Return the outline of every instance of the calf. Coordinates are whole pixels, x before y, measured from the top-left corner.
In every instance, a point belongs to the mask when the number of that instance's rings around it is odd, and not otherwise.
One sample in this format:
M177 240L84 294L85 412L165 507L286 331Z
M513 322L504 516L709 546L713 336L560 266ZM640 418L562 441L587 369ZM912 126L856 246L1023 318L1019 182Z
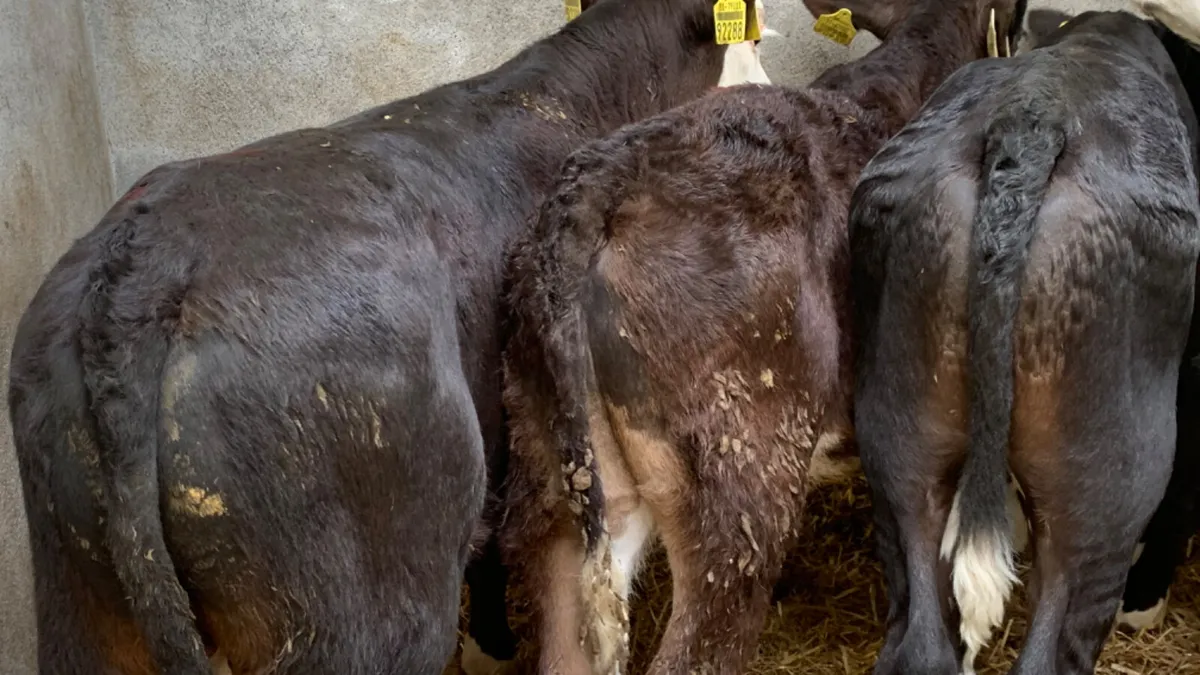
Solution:
M567 154L585 140L696 97L720 82L726 47L716 44L711 0L600 0L570 24L489 73L387 104L323 128L285 133L222 155L168 164L149 173L64 255L46 279L21 322L13 350L9 402L33 543L41 670L50 673L209 673L206 651L219 649L236 673L440 673L454 645L461 577L485 501L485 466L499 482L505 456L497 321L504 249L529 220ZM503 577L480 595L472 581L472 608L503 622ZM488 652L512 650L503 628Z
M846 212L858 171L951 71L986 52L990 16L1003 37L1022 23L1023 3L980 0L849 0L838 4L808 0L814 16L845 6L857 24L882 38L882 46L860 61L833 68L801 92L771 87L735 87L619 131L572 154L555 192L543 206L535 228L517 245L511 267L514 335L505 354L506 402L512 421L513 450L503 547L530 587L542 588L534 621L540 632L542 673L619 672L628 650L628 596L643 549L656 530L666 547L675 585L671 617L650 673L738 673L751 658L787 548L795 539L807 490L851 461Z
M1055 31L1045 45L1011 60L971 63L949 79L913 121L883 148L862 173L849 213L856 337L855 425L862 463L873 493L879 546L889 592L888 630L875 673L943 673L972 672L974 659L1003 617L1005 599L1015 581L1005 489L1010 472L1021 487L1032 530L1035 565L1031 589L1032 621L1015 673L1091 673L1119 605L1134 548L1166 487L1174 453L1178 372L1188 334L1200 237L1194 158L1196 121L1170 57L1150 25L1130 14L1087 12ZM956 617L962 652L951 637Z

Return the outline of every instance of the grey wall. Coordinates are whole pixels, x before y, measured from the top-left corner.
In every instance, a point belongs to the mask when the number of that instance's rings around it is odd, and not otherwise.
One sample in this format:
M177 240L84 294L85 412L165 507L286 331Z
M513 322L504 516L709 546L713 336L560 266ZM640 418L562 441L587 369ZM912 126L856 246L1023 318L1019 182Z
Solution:
M74 237L91 227L114 196L161 162L224 150L289 128L323 124L369 106L491 68L531 41L562 25L561 0L87 0L0 0L0 364L7 364L14 325L42 277ZM6 413L0 416L0 673L18 675L33 672L33 642L28 554L19 486ZM802 85L832 64L865 54L876 42L862 33L848 50L811 33L812 20L798 0L767 0L767 22L785 36L763 43L766 70L777 83ZM1055 0L1053 6L1124 8L1125 0ZM6 391L6 367L0 367L0 391Z
M107 206L111 192L108 149L102 129L93 66L89 53L84 19L79 0L0 0L0 365L0 391L7 391L7 366L15 323L44 275L73 238L91 226ZM19 675L34 672L33 647L34 642L27 536L16 464L12 452L6 405L0 423L0 673Z
M164 161L226 149L285 129L327 123L372 105L417 92L435 84L468 76L498 64L526 43L555 29L564 21L559 0L474 1L393 0L90 0L88 12L95 43L96 63L118 192L122 191L148 170Z
M564 19L560 0L274 0L86 0L88 19L94 42L97 73L117 192L122 192L142 174L165 161L224 150L283 130L329 122L375 104L416 93L436 84L467 77L497 65L527 43L559 27ZM799 0L766 0L768 24L785 35L763 43L766 70L776 83L802 85L833 64L865 54L878 42L861 32L849 49L812 33L812 19ZM1119 8L1129 4L1124 0L1056 0L1048 4Z
M116 188L120 193L145 172L164 161L223 150L285 129L326 123L369 106L486 70L506 59L530 41L559 27L563 23L562 0L466 1L449 3L438 0L275 0L267 3L244 0L91 0L87 3L107 134L111 145ZM849 50L812 34L811 19L798 0L768 0L768 23L787 35L764 47L769 75L780 82L802 84L833 63L868 51L876 42L863 33Z

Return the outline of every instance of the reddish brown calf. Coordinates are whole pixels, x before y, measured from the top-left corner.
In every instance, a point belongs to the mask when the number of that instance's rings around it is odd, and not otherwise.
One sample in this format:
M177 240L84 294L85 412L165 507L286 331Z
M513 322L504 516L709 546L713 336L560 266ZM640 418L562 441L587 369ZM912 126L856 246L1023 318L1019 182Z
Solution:
M860 24L878 35L884 44L861 61L832 68L805 91L749 86L729 89L617 132L574 153L533 232L520 243L511 266L514 333L506 357L506 402L511 412L513 452L505 546L526 584L539 589L540 673L620 672L628 652L628 595L643 547L656 529L665 545L674 579L673 613L650 673L737 673L751 658L787 548L793 542L807 490L851 459L847 207L858 173L883 142L899 130L931 92L960 65L984 55L990 17L1003 28L1019 26L1024 4L1013 0L900 0L889 2L847 2ZM842 7L808 0L814 15Z

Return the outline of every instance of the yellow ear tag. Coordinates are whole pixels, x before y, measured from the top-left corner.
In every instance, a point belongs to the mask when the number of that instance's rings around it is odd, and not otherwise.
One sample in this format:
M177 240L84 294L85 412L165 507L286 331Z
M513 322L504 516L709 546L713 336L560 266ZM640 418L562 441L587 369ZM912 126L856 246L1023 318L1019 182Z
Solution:
M566 19L569 22L573 20L581 14L582 9L581 4L582 0L564 0L564 4Z
M839 44L847 46L851 44L857 32L852 22L852 14L850 9L842 8L833 13L819 16L814 25L814 31Z
M718 45L727 45L740 43L746 40L746 19L747 13L745 0L718 0L714 6L714 18L716 29L716 41Z
M993 8L990 13L989 23L987 33L987 56L994 58L999 56L997 44L997 36L995 15L995 11Z
M764 24L763 20L759 14L756 3L752 0L747 4L746 15L746 20L745 41L757 41L761 40L761 29Z
M1058 28L1061 28L1069 23L1069 20L1066 20L1059 24Z

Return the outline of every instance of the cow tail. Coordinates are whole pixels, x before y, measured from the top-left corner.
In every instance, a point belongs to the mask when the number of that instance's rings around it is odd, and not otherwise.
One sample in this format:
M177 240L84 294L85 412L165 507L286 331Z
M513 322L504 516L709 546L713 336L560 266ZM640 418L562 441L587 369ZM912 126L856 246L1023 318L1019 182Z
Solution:
M167 265L153 270L143 268L137 249L138 224L124 219L102 235L101 259L91 272L79 311L79 343L84 383L96 425L101 463L109 492L106 542L118 578L159 672L186 675L211 675L212 671L187 594L180 582L164 540L158 472L159 399L164 365L170 345L168 302L161 301L177 280L169 275L184 273Z
M608 239L608 222L624 198L634 167L628 146L606 140L578 150L566 162L556 190L543 204L527 250L518 254L514 283L514 308L521 342L529 353L541 353L542 377L553 403L551 431L558 454L553 460L562 467L562 482L570 508L582 531L585 552L581 577L583 620L580 637L597 673L617 672L628 654L628 601L617 592L619 569L615 566L607 531L604 496L596 458L591 444L588 411L588 387L593 375L586 325L581 312L580 295L596 257Z
M961 614L960 633L966 647L964 672L973 672L973 660L1003 619L1005 602L1017 580L1008 505L1008 448L1012 417L1014 382L1014 329L1020 298L1020 287L1038 212L1058 157L1065 144L1064 124L1053 118L1054 104L997 111L987 129L981 179L981 191L971 235L968 291L969 445L942 543L941 557L952 561L953 592Z

